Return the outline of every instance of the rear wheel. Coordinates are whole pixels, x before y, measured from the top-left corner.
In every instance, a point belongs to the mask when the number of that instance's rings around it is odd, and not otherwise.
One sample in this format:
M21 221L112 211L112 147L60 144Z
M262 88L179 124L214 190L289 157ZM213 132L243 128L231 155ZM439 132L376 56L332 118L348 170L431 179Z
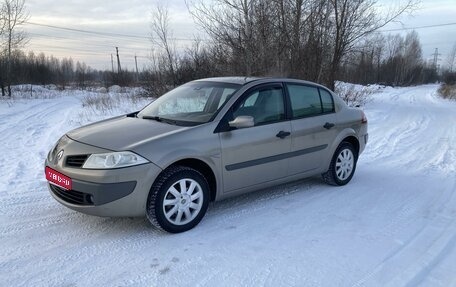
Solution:
M348 142L342 142L338 147L332 158L330 166L327 172L323 173L322 176L325 182L331 185L336 185L341 186L346 184L350 181L354 174L356 167L357 159L357 155L355 150L352 144Z
M198 224L204 216L208 207L209 199L209 186L204 176L198 171L189 167L179 166L175 166L167 169L158 177L150 192L147 205L147 216L150 222L155 226L168 232L175 233L183 232L192 228Z

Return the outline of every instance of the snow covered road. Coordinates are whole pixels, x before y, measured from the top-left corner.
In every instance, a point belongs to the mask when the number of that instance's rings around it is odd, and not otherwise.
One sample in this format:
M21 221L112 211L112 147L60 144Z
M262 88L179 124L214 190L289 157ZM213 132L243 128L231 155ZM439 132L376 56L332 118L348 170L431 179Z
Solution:
M317 178L260 191L211 205L206 217L196 228L186 233L174 235L162 233L150 227L146 219L99 218L77 213L58 204L48 193L44 179L43 161L52 144L65 132L79 125L78 116L83 110L79 99L74 97L39 100L20 100L10 105L0 101L0 146L3 152L0 167L0 281L2 286L421 286L456 286L456 103L442 100L436 96L437 84L406 88L385 88L375 95L365 109L369 122L370 140L351 183L343 187L330 187Z

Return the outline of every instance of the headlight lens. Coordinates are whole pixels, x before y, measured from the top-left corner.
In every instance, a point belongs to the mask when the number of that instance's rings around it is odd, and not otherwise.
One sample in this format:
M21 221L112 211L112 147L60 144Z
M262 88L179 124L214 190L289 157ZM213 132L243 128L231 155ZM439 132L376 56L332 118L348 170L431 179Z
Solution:
M88 159L85 162L82 168L89 169L109 169L125 167L143 164L148 163L149 161L138 155L132 152L126 151L122 152L116 152L110 153L94 154L90 155Z

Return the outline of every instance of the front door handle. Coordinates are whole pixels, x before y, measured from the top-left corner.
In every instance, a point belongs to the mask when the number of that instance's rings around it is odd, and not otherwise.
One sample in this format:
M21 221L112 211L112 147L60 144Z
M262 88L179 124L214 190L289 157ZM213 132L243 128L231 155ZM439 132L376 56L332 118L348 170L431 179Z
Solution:
M336 125L333 123L326 122L324 126L323 125L324 128L329 130L330 129Z
M275 136L280 138L283 139L286 137L290 136L291 134L290 132L280 131L280 132Z

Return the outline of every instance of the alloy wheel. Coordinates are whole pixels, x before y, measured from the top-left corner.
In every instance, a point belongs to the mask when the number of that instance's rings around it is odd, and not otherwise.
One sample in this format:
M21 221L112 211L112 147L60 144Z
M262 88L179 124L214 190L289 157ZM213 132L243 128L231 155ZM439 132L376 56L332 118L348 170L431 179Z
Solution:
M339 154L336 161L336 174L339 180L343 181L350 177L354 167L354 156L351 150L349 149L343 149Z
M195 180L189 178L181 179L170 186L166 193L163 202L163 209L166 219L173 224L178 225L184 225L195 219L201 210L203 203L203 192L201 186Z

